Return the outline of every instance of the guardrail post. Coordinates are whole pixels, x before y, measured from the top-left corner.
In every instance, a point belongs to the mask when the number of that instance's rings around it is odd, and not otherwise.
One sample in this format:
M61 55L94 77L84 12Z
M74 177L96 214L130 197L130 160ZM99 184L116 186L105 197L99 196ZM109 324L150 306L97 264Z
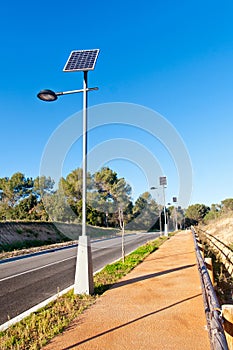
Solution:
M213 267L212 258L206 258L204 259L206 267L208 271L212 285L214 286L214 278Z
M226 305L222 305L222 312L223 322L223 326L226 338L229 350L233 350L233 305L228 304L230 305L224 304Z
M204 248L203 244L202 244L198 242L198 247L200 251L202 257L204 260Z

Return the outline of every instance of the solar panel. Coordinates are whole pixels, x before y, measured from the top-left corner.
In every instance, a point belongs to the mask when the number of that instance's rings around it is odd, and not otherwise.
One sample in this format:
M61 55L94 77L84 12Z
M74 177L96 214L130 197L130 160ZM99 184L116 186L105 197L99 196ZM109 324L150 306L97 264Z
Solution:
M95 64L98 56L99 50L100 49L95 49L91 50L84 50L72 51L67 61L63 70L63 71L68 72L81 71L85 71L94 70Z
M164 175L163 177L160 177L160 185L163 186L165 185L166 187L167 183L167 179Z

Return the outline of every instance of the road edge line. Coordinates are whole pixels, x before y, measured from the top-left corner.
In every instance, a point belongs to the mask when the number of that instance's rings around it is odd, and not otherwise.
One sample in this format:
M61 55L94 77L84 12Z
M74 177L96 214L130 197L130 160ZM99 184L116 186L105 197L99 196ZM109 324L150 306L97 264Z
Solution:
M71 286L57 293L51 297L36 305L17 316L1 325L0 326L0 331L4 331L11 326L19 322L28 316L32 313L38 311L39 309L44 307L51 302L56 300L59 297L67 293L73 288L74 288L74 285Z

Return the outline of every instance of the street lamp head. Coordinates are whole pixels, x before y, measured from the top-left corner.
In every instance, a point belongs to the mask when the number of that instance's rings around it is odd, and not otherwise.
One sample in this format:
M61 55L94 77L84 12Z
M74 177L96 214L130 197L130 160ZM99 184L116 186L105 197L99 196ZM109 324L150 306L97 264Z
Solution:
M154 190L158 188L153 186L149 189Z
M54 91L47 89L43 90L41 90L37 95L38 98L42 100L47 102L51 102L57 100L57 95Z

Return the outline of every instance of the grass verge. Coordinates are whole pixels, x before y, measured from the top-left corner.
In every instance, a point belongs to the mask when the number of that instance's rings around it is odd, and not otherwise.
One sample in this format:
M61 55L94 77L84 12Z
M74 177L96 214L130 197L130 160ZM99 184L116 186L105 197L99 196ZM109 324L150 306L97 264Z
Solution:
M40 349L51 339L56 335L62 332L69 324L75 318L87 308L94 303L97 298L108 289L122 277L124 276L147 257L151 253L159 248L162 243L168 239L165 237L160 237L155 240L148 243L140 247L126 257L124 263L120 260L115 263L107 265L106 267L94 276L95 291L93 296L85 295L74 295L72 291L60 297L55 301L49 304L45 307L39 310L15 325L0 333L0 350L17 350L26 349L35 350Z

